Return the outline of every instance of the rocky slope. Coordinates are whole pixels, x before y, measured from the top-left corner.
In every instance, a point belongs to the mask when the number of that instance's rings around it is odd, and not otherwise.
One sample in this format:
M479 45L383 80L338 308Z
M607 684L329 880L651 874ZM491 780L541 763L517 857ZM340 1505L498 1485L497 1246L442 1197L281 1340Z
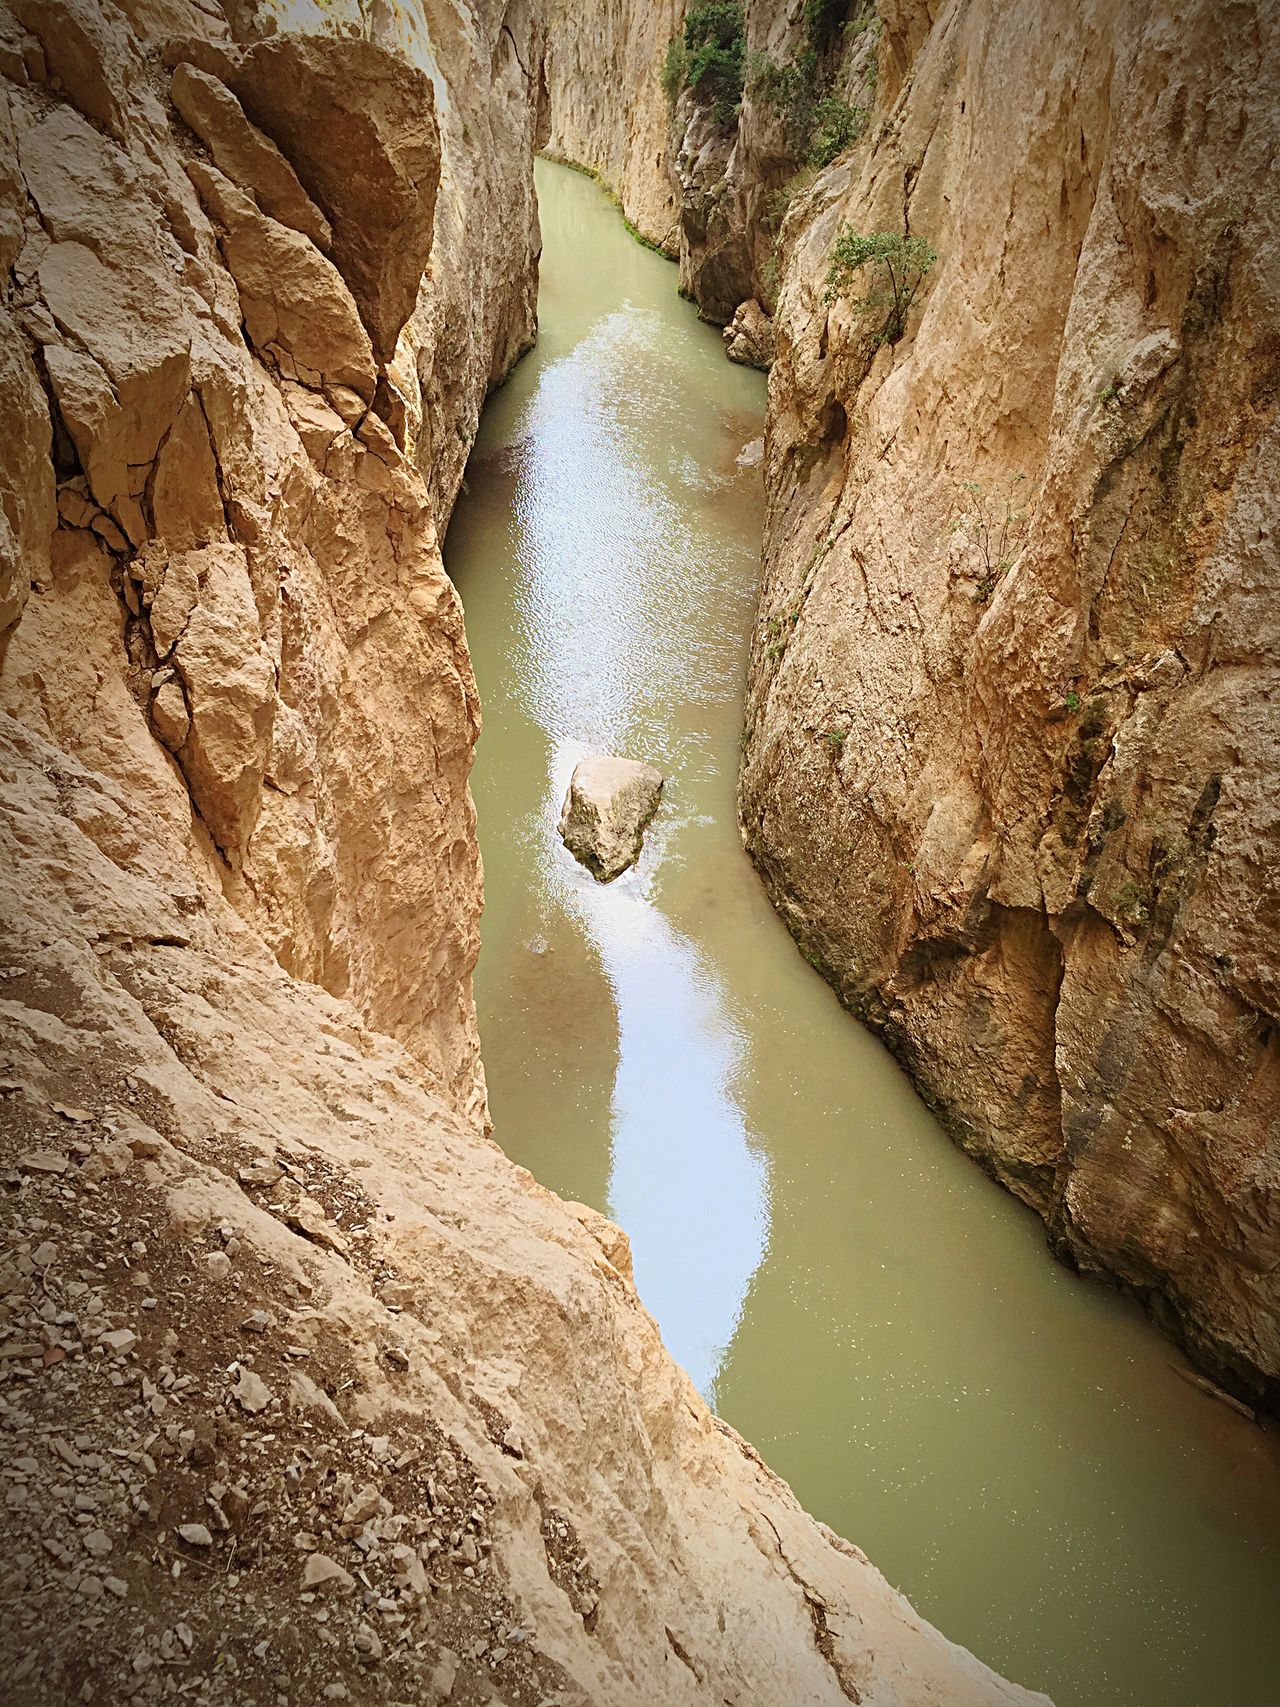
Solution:
M4 1673L13 1702L414 1700L525 1704L1027 1701L922 1624L857 1551L815 1524L673 1366L631 1286L625 1238L596 1215L547 1195L486 1139L470 990L480 886L467 777L478 717L460 614L436 547L482 395L530 335L536 234L529 168L546 119L539 20L517 4L306 11L161 0L15 0L0 12L0 249L6 280L0 380L7 432L0 503L0 1016L0 1122Z
M437 1099L408 1052L366 1028L350 1005L288 976L224 900L173 861L172 831L123 783L7 716L0 720L4 1045L0 1150L7 1235L3 1261L4 1661L9 1702L162 1700L180 1683L206 1702L446 1701L477 1707L654 1707L654 1703L1029 1703L923 1624L859 1553L812 1521L744 1443L714 1418L666 1353L630 1282L626 1237L588 1209L560 1203Z
M788 218L766 460L771 503L740 797L746 843L797 938L849 1004L886 1035L965 1148L1044 1216L1061 1254L1138 1290L1224 1383L1274 1406L1280 1394L1280 907L1276 860L1280 763L1280 580L1275 533L1280 252L1275 174L1280 17L1268 6L1083 5L1069 24L1036 3L895 3L881 6L880 103L867 136L800 193ZM901 340L882 344L856 299L823 300L831 251L840 223L926 237L940 256Z

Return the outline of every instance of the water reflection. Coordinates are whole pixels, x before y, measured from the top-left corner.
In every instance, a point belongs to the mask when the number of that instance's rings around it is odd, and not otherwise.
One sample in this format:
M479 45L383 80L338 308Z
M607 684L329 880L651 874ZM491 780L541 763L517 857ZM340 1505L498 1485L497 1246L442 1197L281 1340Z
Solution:
M729 1088L740 1070L746 1042L731 1022L718 981L691 941L672 926L648 896L648 874L681 823L680 771L713 762L703 728L672 729L672 683L685 684L685 713L701 698L724 696L722 653L697 620L709 544L690 519L689 489L716 490L726 482L682 444L674 423L687 406L660 316L627 307L599 321L571 353L544 368L523 417L516 453L514 507L523 547L518 607L523 655L531 662L516 692L554 747L535 860L594 948L612 996L617 1032L607 1207L631 1236L639 1294L663 1325L669 1347L709 1399L767 1240L767 1170ZM672 778L642 866L603 888L572 862L555 833L559 808L577 759L604 750L652 760Z

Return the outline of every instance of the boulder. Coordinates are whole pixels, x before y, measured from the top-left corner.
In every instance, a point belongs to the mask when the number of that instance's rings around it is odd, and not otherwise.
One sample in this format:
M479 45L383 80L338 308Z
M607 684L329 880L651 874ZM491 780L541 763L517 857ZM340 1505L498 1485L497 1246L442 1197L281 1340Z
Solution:
M180 115L208 147L218 168L238 187L254 197L264 213L310 238L326 254L332 246L332 227L300 184L292 166L272 141L250 123L235 96L220 80L187 63L176 66L171 81L171 96Z
M774 359L775 345L773 322L757 300L751 299L740 304L731 321L723 330L722 336L729 359L739 364L752 366L765 370L769 369Z
M610 882L638 860L646 826L657 808L664 781L660 771L647 763L614 756L594 756L583 760L575 768L560 820L560 834L570 852L601 882Z

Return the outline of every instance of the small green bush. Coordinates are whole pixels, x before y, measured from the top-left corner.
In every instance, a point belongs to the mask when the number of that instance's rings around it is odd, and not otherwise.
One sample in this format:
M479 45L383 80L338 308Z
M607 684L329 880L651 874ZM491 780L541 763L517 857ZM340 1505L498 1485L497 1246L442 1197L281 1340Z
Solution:
M867 268L871 278L870 288L853 304L856 313L882 322L876 335L879 342L896 343L905 332L908 315L925 277L937 262L937 254L923 236L883 232L862 235L845 222L838 231L827 276L826 302L848 296L855 282L855 276Z
M852 19L844 24L845 35L854 38L867 32L877 40L883 31L883 23L878 15L874 4L868 4Z
M810 50L802 50L794 59L779 64L763 54L752 55L747 76L753 96L770 104L782 121L789 146L797 155L804 156L813 128L816 102L817 74L817 56Z
M735 0L705 0L691 8L686 18L683 38L686 60L684 81L700 104L710 104L716 123L726 126L732 122L742 97L746 68L744 8Z
M865 126L866 112L834 95L820 95L821 81L818 53L812 48L804 48L791 60L780 64L761 54L752 55L748 68L748 84L754 96L771 104L782 120L788 143L796 155L815 167L825 167L856 140Z
M680 93L686 85L688 70L688 57L682 34L672 35L667 45L660 75L662 84L669 106L673 109Z
M817 102L814 108L814 126L807 153L808 162L820 168L828 165L856 141L866 123L866 112L834 96L828 96Z

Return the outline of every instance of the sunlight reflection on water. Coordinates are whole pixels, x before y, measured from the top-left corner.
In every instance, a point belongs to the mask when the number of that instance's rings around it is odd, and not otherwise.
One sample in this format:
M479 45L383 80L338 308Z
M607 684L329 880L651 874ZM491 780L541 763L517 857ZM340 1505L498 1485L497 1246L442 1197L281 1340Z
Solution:
M677 368L661 360L663 327L659 317L630 309L602 320L572 354L545 369L527 411L517 449L515 514L527 569L518 611L536 667L525 686L529 710L553 741L538 863L551 870L600 957L616 1009L618 1064L613 1088L609 1210L631 1235L638 1292L663 1325L670 1348L708 1398L738 1323L750 1280L768 1245L767 1168L729 1087L742 1064L745 1046L710 968L650 900L646 873L680 811L678 782L670 786L645 865L606 887L566 864L555 826L573 766L590 752L617 751L673 768L668 723L673 680L703 698L723 692L721 649L700 643L703 624L678 618L704 595L689 571L697 546L674 488L710 483L687 452L655 466L652 444L663 441L662 418L682 406ZM643 454L634 453L639 414L643 416ZM653 623L655 607L676 619Z

